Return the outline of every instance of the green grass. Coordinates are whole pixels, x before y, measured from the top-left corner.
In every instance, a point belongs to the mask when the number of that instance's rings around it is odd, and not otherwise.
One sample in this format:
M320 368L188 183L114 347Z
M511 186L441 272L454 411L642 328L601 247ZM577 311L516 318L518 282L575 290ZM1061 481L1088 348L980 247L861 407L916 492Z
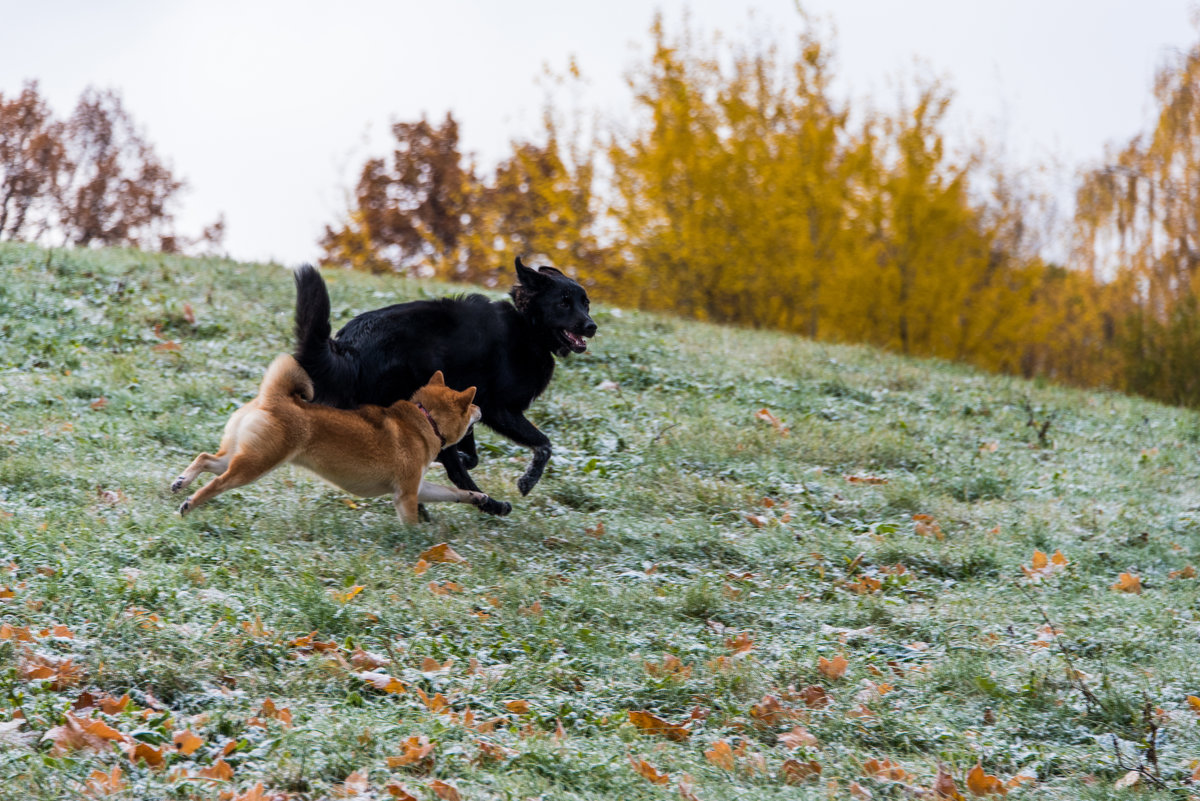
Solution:
M600 334L587 355L562 360L550 389L529 413L556 448L545 480L525 499L514 488L529 454L484 429L478 483L516 508L503 520L463 507L433 507L431 523L401 527L387 499L353 500L300 470L287 467L180 520L167 485L198 451L215 448L228 413L251 397L270 358L289 349L293 288L284 268L120 251L55 251L0 245L0 567L0 623L28 628L36 641L0 640L0 799L78 799L91 772L122 768L120 798L213 798L258 784L292 798L328 798L355 771L369 778L368 798L386 798L389 780L428 800L435 780L454 782L464 799L671 799L685 773L700 800L847 797L853 780L882 798L910 797L904 787L862 774L865 759L893 759L928 789L942 763L959 782L977 761L1004 780L1020 772L1033 776L1011 798L1107 798L1130 767L1158 770L1161 788L1146 779L1138 798L1179 798L1200 754L1200 728L1185 698L1200 694L1199 580L1169 576L1198 560L1200 415L1114 394L1088 393L765 332L722 328L599 307ZM55 753L42 735L61 724L83 693L132 697L124 711L95 715L129 737L157 746L187 728L205 741L188 757L167 746L163 769L132 762L117 746ZM364 309L461 288L341 273L328 276L336 326ZM356 677L349 659L358 648L381 655L409 692L383 693ZM692 727L683 743L639 732L628 719L634 709ZM1034 549L1068 556L1067 570L1038 585L1022 577ZM29 674L34 658L69 659L84 671L77 684ZM434 744L432 763L387 767L415 734ZM446 541L470 562L412 569L421 551ZM821 777L789 787L781 767L789 757L821 764ZM719 739L740 750L732 772L704 757ZM778 736L803 724L819 746L792 752ZM843 654L850 664L840 680L821 674L817 660ZM231 782L200 780L228 746ZM632 769L630 754L671 777L655 786ZM1123 571L1142 577L1141 596L1110 590ZM258 716L266 698L291 711L292 725ZM800 697L810 686L824 687L832 703L812 709ZM1061 647L1038 639L1045 613L1062 632ZM506 717L492 732L463 726L468 708L478 720ZM917 533L914 514L934 517L943 538ZM316 652L293 645L310 632L337 649ZM786 436L755 415L766 407L790 429ZM1030 422L1053 415L1044 447ZM431 709L416 690L448 699L448 710ZM783 711L763 719L763 696L774 696ZM729 643L744 632L754 647L738 656ZM446 671L421 672L425 657L452 663ZM670 654L684 670L648 671ZM71 637L39 636L56 623L69 627ZM439 596L428 585L450 581L462 589ZM1158 769L1145 760L1153 727ZM511 749L509 758L488 757L489 746ZM335 594L362 585L348 602Z

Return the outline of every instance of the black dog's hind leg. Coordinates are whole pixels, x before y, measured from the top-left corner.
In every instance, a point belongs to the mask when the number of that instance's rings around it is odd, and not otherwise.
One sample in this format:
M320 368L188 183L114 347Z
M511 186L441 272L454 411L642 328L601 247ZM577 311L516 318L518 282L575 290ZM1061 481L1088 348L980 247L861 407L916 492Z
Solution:
M472 479L464 465L457 447L451 446L439 452L437 459L445 468L449 479L458 488L475 492L482 492ZM486 513L498 516L507 516L511 511L512 507L510 503L502 501L486 496L486 500L479 506L480 510Z
M548 438L519 412L503 412L490 419L485 419L484 423L500 434L517 443L533 450L533 459L518 481L518 488L522 495L527 495L541 478L551 456L551 444Z

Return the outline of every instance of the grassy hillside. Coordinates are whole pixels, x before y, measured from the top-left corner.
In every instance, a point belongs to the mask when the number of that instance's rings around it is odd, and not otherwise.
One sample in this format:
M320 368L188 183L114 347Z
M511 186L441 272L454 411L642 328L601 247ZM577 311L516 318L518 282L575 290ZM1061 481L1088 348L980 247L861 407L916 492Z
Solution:
M516 505L509 519L490 518L464 507L434 507L432 523L401 527L387 499L354 500L298 469L285 468L180 520L167 484L198 451L215 448L228 413L251 397L269 359L289 347L293 285L284 268L116 251L52 252L12 245L0 250L0 799L75 799L86 792L118 798L368 798L556 799L909 798L951 781L968 798L967 773L978 762L1017 798L1111 798L1132 768L1143 798L1179 798L1200 756L1200 732L1187 696L1200 694L1200 606L1197 599L1200 416L1117 395L1079 392L774 334L721 328L602 308L590 353L566 359L531 415L556 446L548 475L527 499L514 490L528 453L483 430L479 484ZM336 326L362 310L459 289L369 276L329 274ZM445 542L467 562L417 565L421 553ZM1066 557L1027 578L1035 550Z

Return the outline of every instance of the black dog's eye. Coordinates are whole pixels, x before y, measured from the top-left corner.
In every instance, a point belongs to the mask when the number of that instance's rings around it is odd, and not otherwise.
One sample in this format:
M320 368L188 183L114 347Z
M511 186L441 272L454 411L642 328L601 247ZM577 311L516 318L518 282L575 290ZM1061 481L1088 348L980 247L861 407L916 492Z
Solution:
M569 296L564 296L561 301L562 306L566 307L571 305L571 301Z

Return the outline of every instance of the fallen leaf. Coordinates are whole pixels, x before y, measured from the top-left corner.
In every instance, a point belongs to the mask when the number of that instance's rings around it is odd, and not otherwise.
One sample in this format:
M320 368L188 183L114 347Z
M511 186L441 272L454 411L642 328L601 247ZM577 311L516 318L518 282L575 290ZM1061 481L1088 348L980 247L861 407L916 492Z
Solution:
M420 554L418 558L431 563L462 563L466 561L463 557L453 550L448 544L443 542L433 546Z
M820 775L822 771L821 765L814 760L803 762L793 759L787 759L781 764L780 773L786 785L799 785L810 777Z
M907 782L914 777L899 764L888 759L879 760L874 758L864 762L862 768L865 775L881 780L897 782Z
M429 768L435 748L426 735L413 735L401 742L402 753L396 756L387 757L386 763L389 768L419 766L425 768Z
M177 750L185 756L190 755L203 745L205 741L200 737L189 730L185 730L174 734L173 742Z
M1188 565L1180 570L1170 571L1167 576L1172 579L1187 579L1196 578L1198 574L1196 569L1193 565Z
M945 539L939 523L931 515L925 514L914 514L912 518L914 522L914 527L915 533L921 536L931 536L939 540Z
M211 767L200 769L197 774L204 778L213 779L219 781L229 781L233 776L233 767L223 759L218 759Z
M735 637L726 639L725 643L726 647L730 649L735 656L739 656L747 654L753 649L755 644L747 632L742 632Z
M1139 576L1126 572L1119 574L1118 581L1111 585L1111 589L1119 592L1135 594L1140 594L1142 591L1141 579Z
M790 731L779 735L778 739L784 746L790 749L804 748L815 748L819 746L819 740L805 728L801 726L796 726Z
M692 732L686 727L671 723L647 711L632 711L628 712L630 721L644 734L663 736L675 742L681 742L687 740Z
M821 674L832 680L837 680L843 677L846 672L848 665L848 661L843 655L838 654L831 660L824 657L819 657L818 664L818 669Z
M441 780L435 780L430 783L430 787L438 798L444 801L461 801L461 797L455 785Z
M415 796L401 783L392 781L386 784L384 788L388 792L390 796L398 801L419 801L419 799Z
M124 790L123 773L120 766L114 766L109 774L94 769L86 781L85 786L87 793L91 795L108 795Z
M504 702L504 705L508 710L517 714L528 714L530 710L529 702L521 699L512 699Z
M640 775L652 783L658 785L663 785L669 783L669 776L656 770L655 768L643 759L636 759L630 755L629 761L634 770Z
M365 589L365 585L355 585L344 591L331 591L332 596L340 603L346 604Z
M369 784L368 777L364 774L358 771L354 771L347 777L342 784L334 786L331 790L332 794L337 797L352 797L366 793L369 789Z
M951 774L946 770L945 766L939 763L938 768L938 772L933 786L933 790L939 799L948 799L951 801L962 801L962 797Z
M375 671L354 672L351 675L371 685L377 689L388 693L399 694L407 692L407 685L402 681L386 673Z
M966 782L968 790L975 795L1007 795L1007 789L1003 783L994 775L986 774L979 762L967 773Z
M875 485L888 483L888 479L881 477L869 475L868 476L850 475L843 476L847 482L854 484L862 484Z
M413 568L414 574L418 576L422 575L430 568L430 563L424 559L418 559Z
M726 740L722 739L715 742L712 748L704 751L705 758L712 764L729 771L733 771L735 767L735 758L732 748Z
M868 801L874 797L871 791L854 781L850 781L848 787L848 789L852 797L861 801Z

